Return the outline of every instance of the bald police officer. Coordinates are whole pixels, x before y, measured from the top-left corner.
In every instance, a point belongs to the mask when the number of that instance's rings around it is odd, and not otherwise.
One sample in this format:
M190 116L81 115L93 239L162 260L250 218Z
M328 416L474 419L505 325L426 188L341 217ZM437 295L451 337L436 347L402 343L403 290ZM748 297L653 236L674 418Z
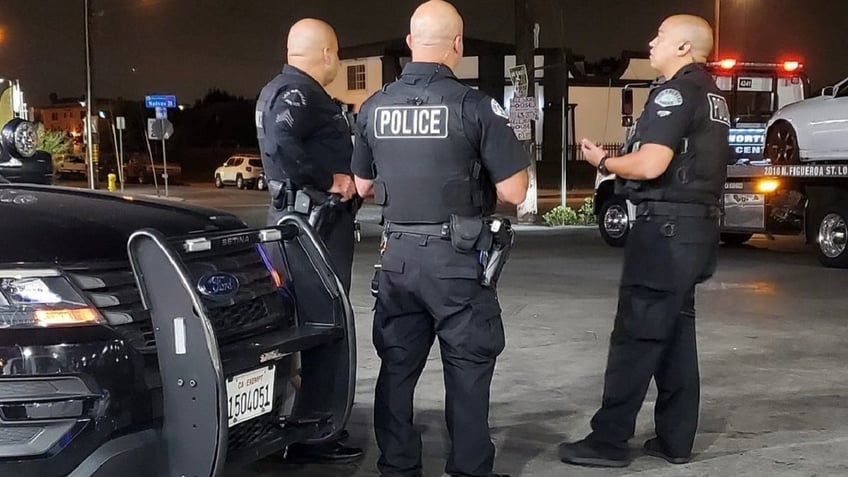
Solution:
M486 253L484 216L492 213L498 197L511 204L521 203L526 195L528 158L508 124L506 114L495 100L462 84L453 72L463 53L462 19L451 4L441 1L430 1L419 6L412 18L407 41L413 56L398 79L371 97L359 111L352 168L360 196L374 195L386 220L373 329L374 344L382 363L376 387L374 418L377 442L381 452L377 467L384 476L421 476L421 439L413 424L413 393L435 338L439 339L445 377L447 427L453 441L445 470L452 476L492 476L495 453L488 427L489 391L496 359L506 345L495 288L480 285Z
M307 18L296 22L290 29L287 40L287 63L279 74L262 89L256 105L256 125L262 161L272 198L268 213L268 223L274 226L286 211L284 182L288 180L295 189L311 188L322 192L339 194L345 205L338 210L329 224L318 231L329 253L330 260L345 289L349 293L354 249L354 221L357 207L352 206L355 189L350 169L352 147L350 127L338 103L331 99L325 89L335 78L339 69L338 42L333 27L320 20ZM289 447L286 454L289 460L298 461L349 462L364 455L361 449L342 445L337 442L326 445L294 445Z
M715 270L719 233L719 201L726 175L729 117L727 104L704 65L712 44L712 30L705 20L685 14L666 18L651 44L651 64L668 80L651 91L632 138L630 154L609 158L594 144L584 139L582 146L585 158L603 173L617 174L616 190L637 205L637 216L627 239L616 318L611 336L602 405L591 421L592 433L579 442L560 445L560 459L571 464L622 467L631 463L627 443L634 434L636 418L653 376L658 390L655 412L655 437L644 443L644 453L678 464L690 460L699 414L699 376L695 329L694 287L710 277Z

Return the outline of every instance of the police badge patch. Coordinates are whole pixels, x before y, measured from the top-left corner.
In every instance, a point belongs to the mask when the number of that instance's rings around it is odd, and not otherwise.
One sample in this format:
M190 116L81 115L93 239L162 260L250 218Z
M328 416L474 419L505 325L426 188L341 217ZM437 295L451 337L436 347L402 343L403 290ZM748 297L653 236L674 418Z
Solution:
M654 101L658 106L665 108L683 105L683 99L682 95L678 90L671 88L662 91L658 93Z
M508 115L495 99L491 99L491 107L494 114L501 117L505 119L508 119Z

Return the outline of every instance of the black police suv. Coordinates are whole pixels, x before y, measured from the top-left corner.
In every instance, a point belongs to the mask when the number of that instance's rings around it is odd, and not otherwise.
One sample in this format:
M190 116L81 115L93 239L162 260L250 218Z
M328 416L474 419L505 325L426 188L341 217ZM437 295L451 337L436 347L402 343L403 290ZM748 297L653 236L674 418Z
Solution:
M216 476L233 467L279 452L289 443L330 441L344 428L352 404L355 376L355 349L351 305L327 259L326 251L307 222L294 214L283 218L277 226L253 230L229 213L163 201L48 185L52 165L37 153L32 124L15 120L2 134L3 151L0 160L0 476Z

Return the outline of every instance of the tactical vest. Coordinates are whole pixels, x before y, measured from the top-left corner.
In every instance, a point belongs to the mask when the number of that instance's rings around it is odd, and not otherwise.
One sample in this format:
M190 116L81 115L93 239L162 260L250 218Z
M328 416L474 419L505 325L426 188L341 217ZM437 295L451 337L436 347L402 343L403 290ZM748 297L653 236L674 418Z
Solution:
M483 194L483 184L486 175L480 160L478 149L467 136L463 126L462 104L470 90L451 78L438 78L432 82L430 78L408 75L385 87L376 95L370 112L368 137L378 176L374 182L375 203L383 206L383 215L389 221L399 223L448 223L451 214L469 217L491 213L495 207L494 194Z
M695 119L689 133L676 148L673 159L666 170L660 177L647 181L616 179L616 193L625 196L636 204L646 200L719 205L721 195L726 177L726 158L729 152L728 139L728 126L712 119L708 108L705 113ZM712 82L706 90L700 83L696 83L700 89L698 96L708 107L717 107L709 100L708 93L720 96L720 92ZM634 136L627 141L628 152L632 152L640 146L638 124Z

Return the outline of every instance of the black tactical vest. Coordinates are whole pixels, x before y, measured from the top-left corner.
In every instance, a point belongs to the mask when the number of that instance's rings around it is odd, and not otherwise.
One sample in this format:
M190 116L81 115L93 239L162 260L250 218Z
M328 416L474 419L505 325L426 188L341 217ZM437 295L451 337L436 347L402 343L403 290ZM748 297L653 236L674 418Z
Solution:
M647 200L718 205L726 178L726 163L729 152L728 137L729 115L725 101L709 74L701 68L701 71L694 71L683 77L682 81L689 81L697 86L697 100L703 102L697 117L691 120L691 126L687 135L676 148L674 156L666 171L658 178L648 181L617 180L616 192L626 196L635 204ZM637 123L635 135L628 140L627 144L631 149L639 147L639 128ZM648 100L653 101L653 94Z
M451 214L471 217L488 213L494 203L485 200L481 184L484 176L478 150L464 132L462 109L463 101L470 90L452 77L438 76L437 70L431 77L412 75L403 76L374 96L370 112L368 137L377 172L374 189L376 203L383 206L383 215L389 221L399 223L441 223L449 221Z

